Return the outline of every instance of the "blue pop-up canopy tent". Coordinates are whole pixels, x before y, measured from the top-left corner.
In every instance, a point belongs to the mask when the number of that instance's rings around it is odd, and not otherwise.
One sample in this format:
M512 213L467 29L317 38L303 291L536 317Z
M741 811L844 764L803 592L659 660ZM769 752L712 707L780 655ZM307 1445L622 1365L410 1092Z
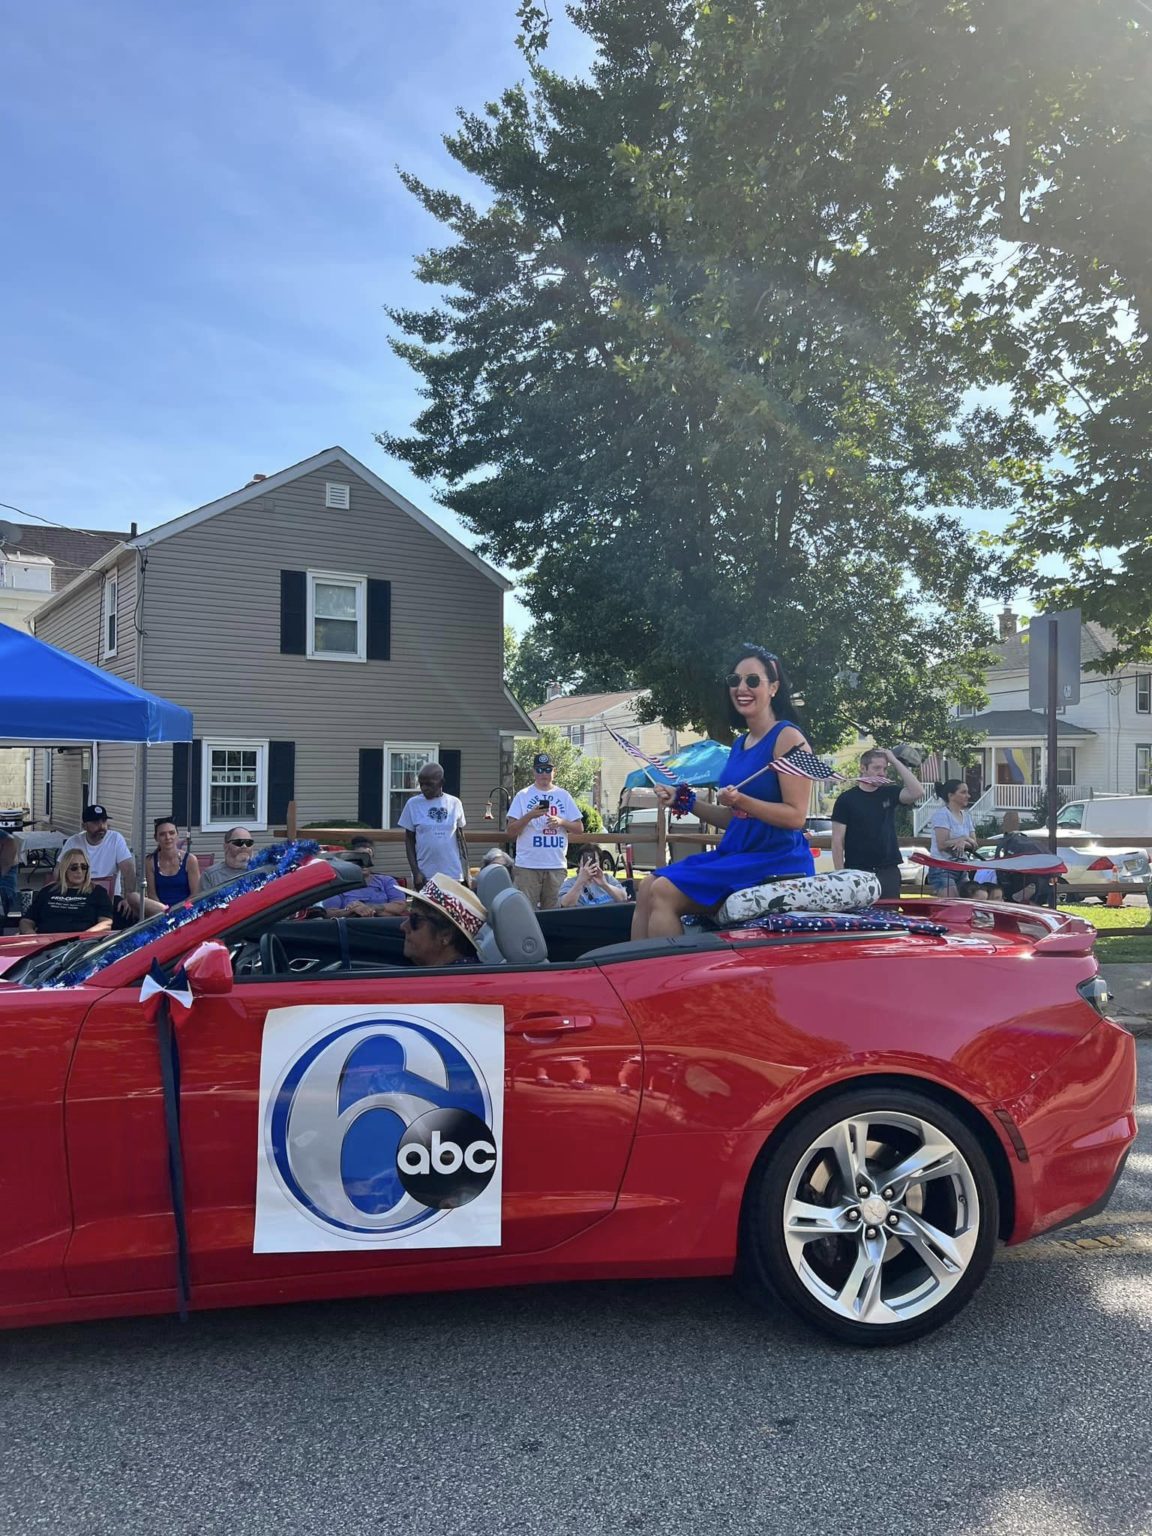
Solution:
M113 741L137 743L182 742L193 740L193 718L191 712L134 686L112 674L0 622L0 742L23 745Z
M691 743L665 760L673 775L672 779L653 768L641 768L628 775L625 781L625 789L649 788L654 783L686 782L694 788L717 784L731 749L711 739Z

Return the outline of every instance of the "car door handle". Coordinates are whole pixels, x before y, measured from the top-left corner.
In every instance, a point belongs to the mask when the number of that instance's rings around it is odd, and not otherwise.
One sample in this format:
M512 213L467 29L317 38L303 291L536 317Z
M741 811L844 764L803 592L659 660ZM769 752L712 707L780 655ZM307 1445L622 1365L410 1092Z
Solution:
M580 1031L592 1028L594 1021L592 1015L559 1013L535 1013L524 1015L506 1025L506 1034L519 1034L527 1037L556 1035L560 1033Z

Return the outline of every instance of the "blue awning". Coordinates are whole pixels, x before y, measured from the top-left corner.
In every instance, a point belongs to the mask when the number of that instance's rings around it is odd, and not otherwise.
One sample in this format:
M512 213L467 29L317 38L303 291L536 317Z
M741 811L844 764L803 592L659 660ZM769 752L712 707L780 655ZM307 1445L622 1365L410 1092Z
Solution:
M135 687L111 673L0 622L0 741L19 744L85 742L190 742L194 736L192 712Z
M649 787L654 783L686 782L693 787L716 785L728 758L731 748L714 741L706 739L688 745L666 759L674 776L671 780L654 769L639 769L628 775L625 781L625 789Z

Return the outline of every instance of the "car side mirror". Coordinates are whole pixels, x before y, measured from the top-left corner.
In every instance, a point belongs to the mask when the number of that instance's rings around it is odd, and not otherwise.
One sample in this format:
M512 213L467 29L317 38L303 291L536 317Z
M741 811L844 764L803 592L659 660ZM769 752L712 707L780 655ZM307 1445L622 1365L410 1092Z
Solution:
M227 947L216 941L205 941L194 950L185 963L184 969L194 996L222 996L232 993L234 982L231 958Z

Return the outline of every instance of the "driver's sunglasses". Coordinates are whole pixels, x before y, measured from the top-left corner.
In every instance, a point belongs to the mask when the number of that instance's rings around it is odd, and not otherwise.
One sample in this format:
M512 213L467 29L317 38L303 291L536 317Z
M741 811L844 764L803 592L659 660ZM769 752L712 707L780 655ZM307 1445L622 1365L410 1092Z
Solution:
M254 846L254 839L229 839L229 845L235 847L250 847Z
M435 930L442 929L444 925L432 917L414 909L410 908L406 915L407 921L410 928L415 931L425 925Z
M743 676L738 673L734 672L727 675L724 680L726 685L729 689L738 688L742 683L751 689L757 689L764 681L762 675L754 672Z

